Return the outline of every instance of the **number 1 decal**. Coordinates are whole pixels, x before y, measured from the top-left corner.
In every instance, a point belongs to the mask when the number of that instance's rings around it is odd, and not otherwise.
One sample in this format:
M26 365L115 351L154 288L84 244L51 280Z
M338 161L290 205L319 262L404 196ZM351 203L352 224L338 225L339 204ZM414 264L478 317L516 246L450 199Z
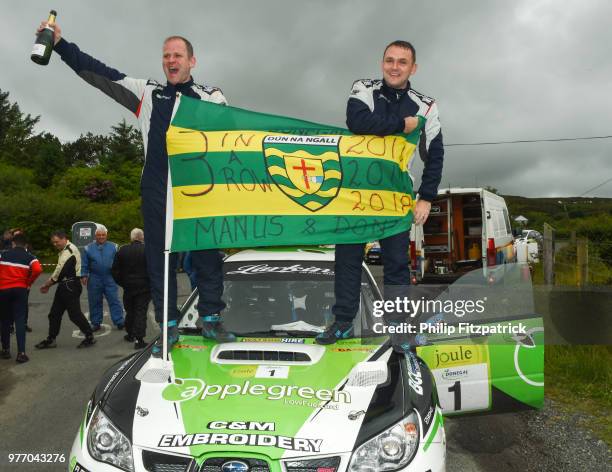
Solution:
M460 381L456 381L453 385L453 386L448 388L449 393L450 392L454 392L454 410L457 411L461 410L461 385Z
M288 378L289 372L289 366L262 365L259 365L254 377L259 378L280 378L284 379Z

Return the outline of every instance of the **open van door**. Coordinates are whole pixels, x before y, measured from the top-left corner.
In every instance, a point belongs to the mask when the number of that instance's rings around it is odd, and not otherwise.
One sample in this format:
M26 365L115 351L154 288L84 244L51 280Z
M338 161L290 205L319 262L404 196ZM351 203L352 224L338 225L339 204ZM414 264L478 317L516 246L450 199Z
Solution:
M475 270L462 276L437 298L435 308L444 310L429 319L429 325L446 326L446 330L438 333L419 335L423 344L416 352L426 363L434 375L439 399L445 416L469 413L495 413L542 407L544 398L544 334L542 317L534 312L532 287L528 268L523 264L505 264L503 268L504 274L492 285L483 280L481 270ZM424 320L428 314L420 316Z

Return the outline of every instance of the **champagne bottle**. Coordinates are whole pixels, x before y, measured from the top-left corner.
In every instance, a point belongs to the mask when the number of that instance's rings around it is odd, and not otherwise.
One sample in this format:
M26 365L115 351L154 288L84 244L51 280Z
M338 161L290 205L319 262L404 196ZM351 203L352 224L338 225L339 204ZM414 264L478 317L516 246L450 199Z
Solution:
M51 10L48 19L48 25L38 34L31 53L31 60L40 65L47 65L50 59L54 44L54 27L57 14L56 10Z

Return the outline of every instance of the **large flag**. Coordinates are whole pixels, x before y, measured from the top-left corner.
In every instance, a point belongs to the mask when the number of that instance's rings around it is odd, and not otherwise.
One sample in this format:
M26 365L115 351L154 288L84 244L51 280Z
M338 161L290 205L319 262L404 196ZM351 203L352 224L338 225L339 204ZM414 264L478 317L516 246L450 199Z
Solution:
M372 241L410 229L414 204L412 180L408 170L424 119L420 118L420 127L409 135L379 136L354 135L345 129L284 117L213 104L182 96L177 101L167 136L169 172L166 230L166 248L173 252L213 248L351 243Z

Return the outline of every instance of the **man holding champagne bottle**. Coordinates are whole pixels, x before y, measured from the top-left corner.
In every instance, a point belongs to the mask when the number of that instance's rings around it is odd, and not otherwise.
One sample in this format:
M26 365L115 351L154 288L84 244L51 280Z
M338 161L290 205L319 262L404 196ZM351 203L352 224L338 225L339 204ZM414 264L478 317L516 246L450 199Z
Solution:
M38 34L53 27L54 52L87 83L97 88L131 111L137 118L144 142L145 162L141 180L142 211L147 242L145 249L152 294L157 322L161 324L163 320L164 247L165 237L165 217L168 163L166 144L166 132L169 126L175 101L179 93L190 97L223 105L228 103L219 88L196 84L190 74L196 63L191 42L180 36L170 36L164 40L162 55L162 68L167 80L166 85L152 80L131 78L83 52L74 44L62 39L62 31L57 22L51 25L43 20L38 29ZM193 251L192 260L198 275L199 302L198 309L204 327L202 335L223 342L235 340L234 335L225 331L221 323L219 314L226 307L221 298L223 291L222 256L217 249ZM168 320L168 338L169 348L178 341L177 310L176 254L171 254L169 267ZM153 355L161 356L161 340L153 348Z

